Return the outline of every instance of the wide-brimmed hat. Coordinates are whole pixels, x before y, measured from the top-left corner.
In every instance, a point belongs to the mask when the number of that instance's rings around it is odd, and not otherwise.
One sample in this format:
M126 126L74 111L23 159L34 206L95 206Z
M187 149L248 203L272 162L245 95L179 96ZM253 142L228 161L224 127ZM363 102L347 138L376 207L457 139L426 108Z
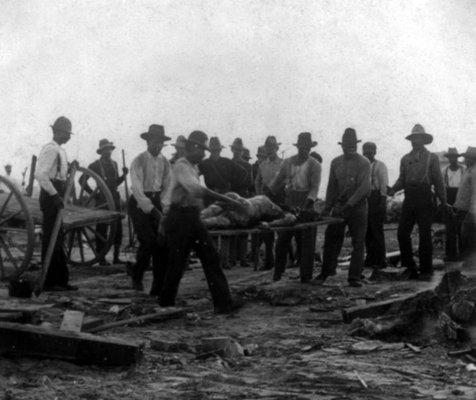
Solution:
M113 150L115 148L114 144L107 139L101 139L99 142L99 147L96 152L99 154L101 154L104 149L109 148Z
M267 157L268 154L264 145L260 146L259 146L257 150L257 155L255 156L259 157L262 156Z
M180 134L177 138L175 143L171 145L174 146L176 148L181 148L181 149L185 148L186 139L185 136L181 135Z
M469 146L465 152L459 155L465 158L469 158L476 159L476 147Z
M210 138L209 142L209 146L210 150L217 150L226 148L221 144L221 143L219 138L215 136L214 136Z
M278 147L282 144L280 143L278 143L277 140L275 136L268 136L265 141L264 146L266 148L280 148Z
M444 153L444 157L448 158L452 156L457 157L461 156L460 155L455 147L450 147L446 153Z
M249 149L245 148L243 148L242 154L242 158L247 161L248 161L252 158L251 157Z
M296 142L293 146L300 147L314 147L317 145L317 141L312 141L312 136L310 132L301 132L298 136L297 144Z
M53 130L54 131L59 131L70 134L74 134L71 132L72 126L71 121L67 118L63 116L57 118L53 125L49 125Z
M198 146L204 149L209 151L210 150L208 144L208 137L204 132L200 131L197 130L190 133L190 134L186 140L186 142L190 143L196 146Z
M358 139L357 140L357 135L355 129L351 128L346 128L343 134L341 142L338 142L338 144L343 146L348 145L353 145L358 143L362 141Z
M156 124L152 124L151 126L150 124L148 131L141 134L140 137L145 140L156 139L158 139L162 141L166 141L171 140L171 138L165 135L164 127L161 125Z
M243 142L241 138L235 138L231 146L230 145L231 149L234 149L243 150L244 148Z
M432 143L433 139L432 135L425 132L425 130L423 126L419 124L415 124L412 130L410 135L406 136L406 139L411 141L412 140L416 137L423 137L425 142L424 143L424 144L428 144Z

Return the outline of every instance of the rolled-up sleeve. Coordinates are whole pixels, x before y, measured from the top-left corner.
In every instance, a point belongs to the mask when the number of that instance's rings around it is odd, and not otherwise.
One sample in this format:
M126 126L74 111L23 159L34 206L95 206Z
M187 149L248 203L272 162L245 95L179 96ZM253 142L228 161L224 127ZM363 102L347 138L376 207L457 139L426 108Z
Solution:
M154 207L151 201L144 193L143 182L144 178L143 169L140 163L139 157L132 161L130 172L131 184L132 192L138 204L138 206L144 213L149 214Z
M35 177L39 184L42 189L52 196L57 194L56 190L51 182L49 174L55 163L58 157L58 151L54 146L48 145L42 149L38 158L35 175Z
M379 188L380 193L383 197L387 195L387 188L389 180L388 179L388 171L386 166L383 162L379 162L378 165L377 174L379 185L378 190Z
M316 201L318 197L318 195L321 179L321 166L319 162L316 162L311 164L310 179L310 190L307 197L309 199Z
M194 175L188 166L182 163L177 163L174 168L174 177L177 183L177 184L181 185L184 190L196 197L202 197L205 191L205 190L195 178Z

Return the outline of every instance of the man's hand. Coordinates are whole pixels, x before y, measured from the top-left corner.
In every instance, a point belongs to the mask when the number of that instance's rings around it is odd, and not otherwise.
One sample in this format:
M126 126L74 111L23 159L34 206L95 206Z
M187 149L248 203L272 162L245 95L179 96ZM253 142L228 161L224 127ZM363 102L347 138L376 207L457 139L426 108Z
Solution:
M391 197L393 197L395 194L396 193L394 189L392 188L394 187L387 187L387 195Z
M63 200L59 195L57 192L53 197L52 195L52 201L55 207L59 209L64 208L64 204Z
M162 218L162 214L158 209L154 207L151 211L150 214L152 218L158 222L160 222Z
M127 167L123 167L122 170L124 176L126 176L128 174L129 170Z

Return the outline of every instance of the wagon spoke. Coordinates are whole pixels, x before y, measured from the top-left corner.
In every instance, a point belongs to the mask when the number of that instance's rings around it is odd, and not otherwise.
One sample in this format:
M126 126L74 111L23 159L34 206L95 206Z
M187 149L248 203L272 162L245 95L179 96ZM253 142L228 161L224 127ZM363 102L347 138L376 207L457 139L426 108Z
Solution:
M13 256L5 242L3 238L0 238L0 245L3 249L7 257L9 258L13 265L16 271L18 269L18 265L16 260Z
M5 210L8 203L13 195L13 192L10 192L7 198L2 206L2 208L0 210L0 216L2 216Z
M84 255L83 242L82 244L81 230L78 229L77 232L78 242L80 254L82 264L83 263L84 263L85 258Z
M9 216L0 221L0 226L4 224L8 221L14 218L23 212L22 211L20 208L20 210Z
M99 188L95 188L93 192L92 192L90 196L87 200L85 204L83 205L84 207L88 206L95 197L99 192Z
M102 241L105 243L107 242L107 239L102 235L95 230L94 231L91 227L87 226L86 225L86 229L90 230L93 233Z
M67 250L67 258L69 259L71 258L71 254L74 246L74 241L75 233L74 231L69 233L68 232Z
M96 248L92 240L87 233L86 229L81 229L81 230L87 241L89 246L94 253L95 257L99 256L98 255Z

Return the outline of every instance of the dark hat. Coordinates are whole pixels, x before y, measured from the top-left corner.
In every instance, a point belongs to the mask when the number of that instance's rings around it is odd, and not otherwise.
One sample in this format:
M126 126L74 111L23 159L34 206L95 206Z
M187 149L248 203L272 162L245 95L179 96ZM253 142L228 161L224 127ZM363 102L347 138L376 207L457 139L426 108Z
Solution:
M191 133L186 141L187 142L200 147L204 149L209 151L208 142L208 137L204 132L200 131L196 130L198 131L194 131Z
M186 139L185 136L181 135L180 134L177 138L175 143L171 145L174 146L176 148L185 148Z
M231 149L237 148L235 149L243 150L244 147L243 142L241 138L235 138L231 146L230 145Z
M432 143L434 137L430 134L426 133L422 125L418 124L415 124L412 130L410 135L406 136L406 139L410 141L419 136L424 138L425 139L425 143L423 144L428 144Z
M357 137L355 129L351 128L346 128L342 137L342 141L337 143L340 145L343 145L356 144L362 141L358 140Z
M276 137L274 136L268 136L265 141L264 146L268 148L270 147L274 148L278 148L281 144L282 143L278 143Z
M153 124L149 126L149 130L148 131L141 134L140 137L145 140L155 139L156 138L160 140L165 141L171 140L171 138L166 136L165 135L164 127L161 125Z
M63 116L57 118L53 125L49 125L52 127L53 131L60 131L65 133L72 134L71 130L72 126L71 121L67 118Z
M99 148L97 149L97 153L100 154L101 154L104 149L108 148L115 149L115 147L112 142L111 142L107 139L101 139L99 142Z
M476 159L476 147L473 147L469 146L466 151L466 152L459 155L463 157L466 158Z
M459 157L460 155L455 147L452 148L451 146L446 153L445 152L444 157L449 158L451 156Z
M225 148L221 143L218 137L214 136L215 137L211 137L209 141L209 148L212 150L222 149Z
M317 160L318 162L322 164L323 160L321 155L318 153L314 151L310 153L310 156Z
M268 157L267 156L268 154L266 150L264 144L263 146L259 146L257 150L257 157L262 156Z
M249 149L245 148L243 148L242 154L242 158L247 161L248 161L252 158L251 157Z
M312 140L312 136L310 132L302 132L298 135L298 139L296 144L293 144L297 147L315 147L317 144L317 142Z

